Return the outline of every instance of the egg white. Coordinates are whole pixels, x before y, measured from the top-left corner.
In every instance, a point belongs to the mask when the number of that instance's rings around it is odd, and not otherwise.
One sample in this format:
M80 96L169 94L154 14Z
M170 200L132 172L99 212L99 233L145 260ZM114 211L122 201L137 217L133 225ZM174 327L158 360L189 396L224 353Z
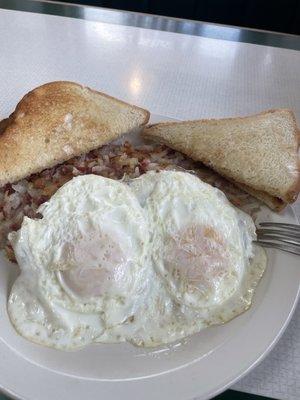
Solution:
M155 267L165 281L172 296L179 302L185 305L199 308L217 305L223 302L235 292L241 280L245 268L249 263L249 259L252 255L252 241L255 237L255 225L249 216L231 206L222 192L210 186L191 174L171 171L164 171L158 174L149 173L132 182L131 187L139 199L146 212L151 230L152 256Z
M131 181L129 185L137 197L147 216L150 230L150 250L153 267L160 279L161 287L156 290L158 294L151 305L156 303L150 318L143 322L143 326L147 326L140 339L145 345L168 343L172 337L178 339L196 332L210 325L223 323L242 313L250 306L254 290L264 271L266 264L265 251L251 243L255 238L255 225L248 215L232 206L221 191L206 184L192 174L174 171L163 171L159 173L151 172ZM160 307L156 304L170 304L168 307ZM161 300L171 298L171 304ZM146 333L151 332L151 337Z
M225 323L245 311L250 307L254 291L266 267L266 256L264 250L257 246L253 246L252 241L255 237L255 227L251 217L231 206L222 192L207 185L191 174L168 171L158 173L150 172L128 183L138 199L147 216L150 235L149 248L152 272L151 283L141 297L140 306L132 320L126 324L116 326L104 332L97 340L102 343L128 341L136 345L150 347L169 343L186 337L212 325ZM185 281L174 279L174 274L166 270L165 255L166 249L175 253L178 240L172 241L172 246L168 248L168 239L173 235L177 239L177 232L188 226L197 224L212 227L221 235L225 235L222 251L229 254L226 270L229 276L223 275L223 282L215 282L208 272L206 276L209 284L204 293L187 286ZM193 250L195 244L186 242L187 250ZM192 239L201 240L201 236L194 238L190 235ZM185 261L182 257L179 261Z
M133 319L124 324L114 326L104 331L95 341L101 343L117 343L127 341L137 346L148 347L154 347L174 342L180 340L211 326L224 324L246 311L251 305L256 288L264 272L266 265L266 252L260 247L255 245L254 254L248 273L242 279L240 285L234 294L223 303L217 306L204 308L197 310L193 307L188 307L178 303L172 298L162 280L157 279L153 281L153 284L151 289L144 298L144 302L141 301L141 307L137 309Z
M154 346L169 343L195 333L211 325L225 323L250 307L254 291L267 265L264 250L253 246L252 241L255 237L255 226L250 217L230 205L223 193L190 174L182 172L165 171L160 173L150 172L126 183L91 175L78 177L67 183L46 203L38 209L44 218L37 220L25 218L20 230L9 237L22 272L13 286L8 303L8 310L12 323L21 335L34 342L61 349L73 349L95 342L106 343L128 341L139 346Z
M45 204L38 210L44 218L34 220L25 218L20 230L10 237L22 273L12 288L8 308L11 319L17 330L24 336L35 341L39 341L40 334L35 335L28 327L28 319L32 320L35 326L39 324L39 317L42 309L45 317L41 324L56 325L51 320L58 320L71 332L79 331L82 337L82 330L88 331L96 319L101 325L93 335L93 339L101 333L103 329L124 322L134 313L139 301L139 296L147 283L148 270L146 259L147 255L146 251L148 236L147 222L136 198L126 185L110 179L89 175L75 178L64 186ZM30 319L22 304L24 295L28 304L39 302L39 310L36 315L31 311ZM51 333L51 328L48 332L48 345L58 347L63 345ZM71 348L78 345L75 339L64 345ZM69 317L74 314L76 321L71 323ZM28 288L21 292L21 287Z

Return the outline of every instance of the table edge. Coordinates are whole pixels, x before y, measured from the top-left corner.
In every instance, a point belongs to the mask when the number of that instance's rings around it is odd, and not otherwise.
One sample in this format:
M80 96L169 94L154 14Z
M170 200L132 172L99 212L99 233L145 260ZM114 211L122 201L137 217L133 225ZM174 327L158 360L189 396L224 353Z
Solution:
M58 1L32 0L0 0L0 8L10 10L29 12L67 17L127 26L177 33L229 41L255 44L288 49L300 51L300 36L289 34L225 25L199 21L154 15L147 14L136 12L110 9L101 7L64 3Z

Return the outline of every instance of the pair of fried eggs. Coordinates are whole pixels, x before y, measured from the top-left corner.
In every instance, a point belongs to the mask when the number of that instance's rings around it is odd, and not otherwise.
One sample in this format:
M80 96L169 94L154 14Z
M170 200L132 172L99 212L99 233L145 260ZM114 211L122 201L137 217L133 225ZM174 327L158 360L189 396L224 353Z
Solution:
M221 191L205 183L191 173L174 171L150 172L127 182L114 180L94 175L87 175L74 178L57 191L51 199L40 207L41 219L32 219L25 217L21 229L9 235L21 272L11 290L8 302L8 311L12 324L21 335L33 342L60 349L76 349L94 342L107 343L127 341L139 346L151 347L173 342L195 333L211 325L224 323L243 312L250 306L254 290L264 271L266 264L265 252L252 244L255 237L255 226L250 216L232 206Z

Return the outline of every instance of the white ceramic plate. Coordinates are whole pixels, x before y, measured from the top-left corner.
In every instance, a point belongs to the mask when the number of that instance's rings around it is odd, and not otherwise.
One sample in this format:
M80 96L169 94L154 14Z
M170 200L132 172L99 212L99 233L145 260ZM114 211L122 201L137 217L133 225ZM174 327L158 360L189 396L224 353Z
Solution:
M300 257L270 249L268 253L268 264L266 272L257 290L251 309L225 325L209 328L191 337L183 344L151 350L136 348L128 344L104 345L93 345L76 352L62 352L32 344L16 334L9 321L6 310L6 304L10 287L17 274L17 267L9 263L0 254L0 306L1 318L0 341L0 384L3 391L16 398L31 400L51 400L61 398L68 400L100 398L110 400L114 399L173 400L208 399L219 393L245 374L259 362L269 352L285 329L290 319L298 297L300 277ZM292 209L289 207L279 216L266 209L259 214L259 220L298 223ZM156 116L155 120L164 118Z

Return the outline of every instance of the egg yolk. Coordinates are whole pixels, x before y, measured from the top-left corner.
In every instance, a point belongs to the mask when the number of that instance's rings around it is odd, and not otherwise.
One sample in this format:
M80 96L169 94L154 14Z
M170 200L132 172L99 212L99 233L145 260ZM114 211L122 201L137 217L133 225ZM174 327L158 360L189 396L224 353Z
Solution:
M164 261L167 271L172 275L174 279L185 283L188 291L192 292L196 290L202 292L204 295L214 287L226 276L228 270L229 258L225 241L215 229L209 226L191 225L178 232L169 238L166 247Z
M128 274L126 274L130 261L121 250L120 246L112 237L105 233L98 233L96 235L87 235L81 238L75 243L69 243L65 244L65 254L69 254L69 262L68 267L60 271L60 277L71 292L77 296L86 298L108 294L114 288L122 289L123 284L128 278Z

